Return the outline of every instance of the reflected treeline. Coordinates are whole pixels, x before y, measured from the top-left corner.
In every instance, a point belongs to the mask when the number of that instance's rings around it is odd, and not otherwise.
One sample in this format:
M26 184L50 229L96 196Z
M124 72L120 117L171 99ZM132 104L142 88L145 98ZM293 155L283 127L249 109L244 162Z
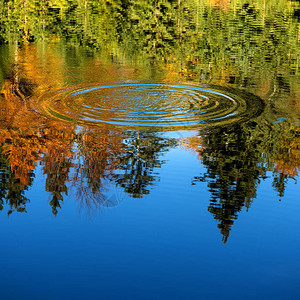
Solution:
M246 88L248 92L252 92L264 99L270 98L276 108L285 110L287 106L282 104L288 101L291 108L293 101L300 102L300 86L292 84L299 78L300 38L299 1L273 0L157 0L113 0L107 1L85 0L61 0L55 1L17 0L11 1L1 0L0 5L0 43L14 44L65 41L74 48L81 46L91 50L90 55L97 55L98 50L106 51L112 60L132 59L148 66L147 72L160 73L165 80L177 80L181 78L208 83ZM294 106L288 113L300 112L299 105ZM82 53L75 58L79 63L82 59Z
M75 46L82 45L99 49L110 49L115 56L122 49L129 55L134 53L144 57L150 57L164 60L167 66L179 67L175 62L179 60L181 65L180 70L182 74L186 73L190 76L215 76L207 63L218 64L218 68L212 71L217 73L227 72L229 81L238 80L242 81L250 80L263 64L269 68L287 66L292 74L298 73L299 43L299 1L273 0L259 0L255 1L243 0L119 0L102 1L94 0L61 0L53 1L45 0L41 1L31 0L0 0L0 43L21 43L64 40ZM205 62L206 68L202 68Z
M119 0L102 1L94 0L61 0L53 1L45 0L41 1L31 0L0 0L0 42L5 43L25 43L45 40L49 41L66 40L75 45L85 45L95 48L108 49L117 48L125 45L127 52L133 51L139 54L173 60L174 57L178 59L183 56L190 59L185 66L188 72L198 74L200 65L203 60L219 61L228 64L233 60L246 72L250 61L252 68L263 62L267 63L271 66L279 63L290 64L292 72L296 72L299 40L299 1L273 0L259 0L255 1L243 0L130 0L123 1ZM284 59L289 53L289 60ZM276 52L277 60L273 57ZM234 71L228 68L228 72Z
M64 198L70 191L74 192L77 200L84 206L91 210L96 209L101 206L113 206L116 199L107 198L107 183L120 188L131 197L140 198L149 193L152 184L160 180L158 170L164 162L163 157L164 153L177 146L177 141L171 138L167 138L156 132L126 132L105 127L99 128L79 128L52 120L44 119L26 107L26 103L15 94L8 80L0 98L2 110L1 118L0 189L0 207L1 211L7 205L9 215L14 211L26 212L26 204L30 201L23 194L32 184L38 164L45 177L45 189L50 195L50 203L54 216L58 213ZM181 141L185 148L196 152L206 169L205 173L194 178L192 183L207 182L211 198L208 210L217 221L225 243L228 238L232 226L243 208L249 209L255 197L260 181L273 174L273 186L281 199L284 195L285 188L288 179L296 180L300 167L300 126L295 122L286 120L276 123L271 123L262 118L248 123L212 129Z
M116 199L107 197L108 181L136 199L149 193L152 185L159 180L158 170L164 162L163 154L176 145L176 141L152 132L125 132L116 129L102 128L81 128L47 119L31 110L27 105L27 100L32 94L41 95L51 88L58 89L66 83L71 85L89 81L93 78L97 80L136 79L142 72L151 72L150 79L175 81L183 78L197 82L237 87L260 96L266 104L264 118L251 122L230 127L213 129L183 141L186 148L196 151L206 168L206 172L195 177L192 182L206 181L212 197L208 209L215 218L226 242L233 224L242 209L250 207L261 181L267 176L273 176L273 186L280 198L284 197L287 180L296 179L300 165L300 130L299 126L300 104L300 89L299 80L300 38L299 1L273 0L154 0L112 0L108 1L80 0L37 1L33 0L0 0L0 44L14 44L9 48L0 48L1 54L4 59L0 59L0 83L4 80L0 97L0 210L7 208L9 215L14 211L24 212L29 201L24 195L26 190L32 185L37 168L41 168L46 180L45 190L50 194L50 203L53 214L57 214L65 196L73 190L80 204L92 210L102 206L113 206ZM121 63L125 65L129 57L136 66L118 68ZM72 48L55 46L60 40L66 41ZM109 68L102 67L104 57L112 62ZM98 55L94 49L107 50ZM52 42L52 48L44 46ZM34 42L40 45L27 45Z
M0 210L3 210L6 205L8 209L7 214L10 215L13 211L22 212L26 212L26 205L30 200L26 198L24 194L33 181L33 173L30 173L29 180L27 184L23 184L15 175L11 168L6 156L2 152L3 149L0 149L1 152L0 157Z
M10 79L6 79L0 95L1 112L0 117L0 143L1 211L6 207L10 215L13 211L26 212L26 206L29 201L25 196L25 191L31 186L38 167L45 175L45 189L50 195L50 204L53 214L57 215L65 196L72 192L79 203L91 211L102 206L109 207L117 205L118 200L116 194L111 198L107 190L119 188L125 193L135 198L140 198L150 193L151 186L159 180L159 169L164 162L163 154L178 145L178 140L165 137L158 132L126 131L105 127L93 128L81 127L45 118L30 109L27 102L33 89L44 88L38 84L27 85L27 81L18 77L16 71ZM197 152L199 158L207 170L204 174L195 177L192 181L194 185L201 181L207 182L211 197L208 211L213 214L223 235L223 242L227 241L232 226L243 208L249 209L254 199L260 182L269 176L273 176L273 186L280 198L284 197L285 188L289 179L296 179L300 166L300 126L297 120L281 118L278 122L272 122L261 116L254 121L211 129L180 141L187 149ZM41 74L36 78L36 82L47 80ZM265 114L270 115L268 111L276 109L270 103Z
M240 211L244 207L248 210L256 196L257 189L262 179L263 180L273 172L273 186L280 198L284 196L285 187L289 178L296 180L300 167L300 125L296 123L286 121L273 125L265 122L251 122L241 125L236 125L225 128L218 128L210 130L198 138L198 143L195 143L195 138L185 139L184 146L197 152L203 164L207 169L205 173L194 178L192 183L203 182L207 182L209 190L211 194L211 198L208 210L214 217L219 222L218 226L223 236L223 242L227 242L231 227L237 218Z
M175 139L162 137L160 133L150 132L129 132L105 127L99 128L80 128L44 118L28 108L26 102L16 94L15 83L7 80L0 97L2 112L0 121L1 167L1 211L4 207L5 203L10 205L9 215L13 210L21 212L26 211L26 204L29 200L24 197L24 192L31 184L38 165L41 165L42 171L45 177L45 190L51 195L50 203L53 214L56 216L64 198L70 191L74 192L77 200L84 206L91 210L95 209L101 206L113 206L112 199L107 199L107 183L111 182L113 186L118 186L131 196L135 198L140 198L149 193L149 188L158 178L156 171L164 162L161 157L163 153L176 145Z

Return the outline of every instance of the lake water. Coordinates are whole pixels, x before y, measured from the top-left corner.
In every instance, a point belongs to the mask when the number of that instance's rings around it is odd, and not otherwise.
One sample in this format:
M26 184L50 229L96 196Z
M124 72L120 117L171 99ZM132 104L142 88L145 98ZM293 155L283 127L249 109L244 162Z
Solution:
M41 7L36 4L18 11L18 1L14 1L15 8L1 2L0 39L0 222L3 233L1 251L1 299L299 299L300 255L300 66L300 1L191 0L187 1L74 1L54 3L45 1Z

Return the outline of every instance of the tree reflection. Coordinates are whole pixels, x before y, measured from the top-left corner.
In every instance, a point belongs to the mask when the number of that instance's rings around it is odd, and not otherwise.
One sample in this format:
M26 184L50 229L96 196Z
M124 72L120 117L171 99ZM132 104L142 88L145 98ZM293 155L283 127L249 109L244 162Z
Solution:
M252 201L256 196L256 191L260 176L265 175L266 169L264 166L260 151L256 145L258 140L251 136L251 131L248 130L248 126L235 125L229 128L218 128L210 131L203 137L202 142L203 149L201 152L202 163L207 169L203 176L195 177L193 183L200 181L208 182L208 188L211 194L211 198L208 211L213 214L214 218L219 221L218 228L220 228L223 236L223 242L226 243L230 232L231 227L238 216L238 214L244 206L248 209Z
M64 197L73 190L80 205L86 207L91 211L101 206L115 206L118 199L111 197L107 198L107 186L111 183L118 186L133 197L141 197L149 192L149 188L156 180L155 168L159 168L164 163L160 159L160 155L176 144L174 139L167 139L155 133L137 132L125 132L121 130L104 127L75 129L74 125L47 119L29 108L26 100L29 95L25 94L27 81L19 76L21 71L36 82L33 88L44 91L45 85L50 79L49 85L61 79L55 74L60 68L60 62L56 61L58 66L50 77L42 72L37 76L35 70L32 66L37 58L35 53L26 47L21 51L17 51L16 58L27 61L24 65L25 70L21 70L17 60L15 64L15 72L11 72L11 77L7 79L2 89L2 96L1 133L0 141L2 146L2 153L6 158L13 175L26 187L30 184L29 178L33 175L38 164L42 165L42 171L46 178L45 189L50 195L50 206L55 217L62 205Z
M123 155L121 155L119 169L123 171L116 175L116 183L124 189L126 193L130 194L133 198L139 198L150 193L149 187L157 180L158 175L155 171L155 168L160 168L164 161L159 158L165 152L176 145L176 140L174 139L165 138L154 132L130 132L126 137Z
M276 124L277 130L272 127L270 129L271 124L251 122L242 125L238 124L225 128L216 128L201 134L198 138L194 137L184 140L183 145L187 148L192 149L198 153L198 156L207 170L203 175L195 177L192 183L203 182L207 182L211 197L208 210L214 217L219 222L218 226L223 236L222 240L225 244L230 234L231 228L243 207L248 210L256 197L257 189L261 181L267 177L267 171L273 171L273 186L277 191L280 197L283 197L288 178L295 178L298 174L300 165L299 156L300 141L299 137L300 127L294 123L284 122L280 124Z
M160 79L175 81L182 78L194 79L198 82L243 88L261 96L269 106L264 119L224 128L216 128L186 140L185 147L197 152L207 170L203 175L194 178L193 183L207 181L211 197L208 210L217 221L225 243L242 207L248 209L256 195L260 181L267 176L273 176L273 186L280 198L284 197L288 180L297 178L300 165L299 102L300 86L292 83L298 82L299 40L299 22L292 16L300 4L273 0L267 3L260 2L216 0L190 1L132 1L62 1L46 1L39 5L33 1L25 1L32 4L26 12L28 16L26 26L22 1L3 1L0 6L4 13L0 23L0 42L13 42L66 39L74 46L85 44L93 49L109 48L109 59L121 62L106 69L89 67L96 62L98 66L108 59L104 51L101 56L90 50L88 55L78 47L71 52L53 47L47 48L28 44L21 48L14 46L11 71L2 88L0 99L0 196L1 210L7 205L9 213L26 211L27 199L24 192L32 185L37 166L41 163L41 169L45 177L45 189L49 194L53 214L57 215L65 197L73 191L79 204L92 211L102 206L115 206L118 199L108 196L109 189L117 187L132 197L140 198L150 193L151 188L159 179L158 171L164 162L163 155L171 148L176 146L176 141L154 132L113 130L108 128L81 128L47 119L31 110L25 101L33 94L43 94L51 87L57 89L65 84L87 82L92 78L109 80L135 78L148 69L161 75ZM134 67L126 65L125 57L136 63ZM283 119L289 115L296 119ZM93 53L95 60L88 58ZM148 62L151 68L144 68Z
M273 178L274 176L273 185L274 189L277 191L280 198L284 197L285 188L289 179L292 179L296 181L296 177L298 176L300 168L300 125L298 120L284 120L281 122L273 124L274 127L272 131L271 137L268 141L268 147L267 149L270 154L270 159L273 166Z
M63 194L68 195L68 190L67 183L69 180L69 175L70 169L73 165L72 160L73 155L73 150L72 150L74 133L71 128L67 128L71 131L63 131L62 128L56 129L57 125L52 123L52 127L45 128L41 131L40 135L46 145L45 149L42 154L41 160L44 175L46 175L45 190L51 194L50 204L52 208L52 213L56 216L63 200Z
M119 200L114 196L107 196L108 186L118 186L126 193L135 198L140 198L149 193L149 188L158 178L158 173L154 173L164 162L160 157L168 150L176 145L176 139L165 138L162 134L152 132L124 131L107 127L93 128L77 128L73 125L40 117L34 111L29 109L26 102L14 93L17 84L20 91L20 82L16 83L14 76L11 80L7 80L2 92L1 101L4 113L1 117L0 137L1 147L1 154L3 158L3 174L9 173L10 182L3 181L4 186L2 194L2 207L5 199L20 212L25 211L25 203L28 199L24 198L24 191L32 182L35 171L39 163L45 178L45 191L50 194L49 202L52 209L52 213L56 216L63 203L64 197L73 192L81 207L86 207L90 212L102 206L109 207L117 205ZM20 193L7 187L14 182ZM5 190L10 192L5 194Z
M29 200L25 196L25 192L32 184L36 167L40 164L45 178L45 190L51 195L49 201L53 215L57 215L65 197L73 191L81 207L85 207L91 212L101 207L110 207L119 204L119 198L108 196L107 189L118 187L125 193L134 198L140 198L150 193L150 187L160 180L158 170L164 164L163 155L179 143L176 139L166 137L161 133L149 131L129 131L104 127L94 128L80 127L40 117L33 111L29 109L24 101L14 93L15 81L6 80L0 99L4 114L1 114L0 139L0 210L8 205L8 215L14 211L26 213L26 205ZM208 210L218 222L224 244L228 239L230 231L240 212L244 207L248 210L256 197L257 189L261 181L273 172L273 187L278 193L279 197L283 197L288 179L296 179L300 166L300 126L297 121L284 119L275 123L262 118L243 124L238 124L211 129L181 141L186 149L196 151L206 169L205 173L194 178L193 183L207 182L211 197Z
M6 155L0 153L0 210L2 211L5 205L9 206L7 214L10 215L13 211L22 212L26 212L26 205L30 200L24 196L25 192L32 183L33 181L33 176L32 172L27 185L22 184L19 179L15 177L14 173L10 167Z
M8 216L13 212L26 212L26 205L30 200L24 195L29 186L33 184L35 166L38 158L38 138L34 135L33 131L26 126L26 122L31 122L32 126L35 127L35 122L31 119L31 115L27 113L28 111L24 102L17 94L20 89L15 89L17 84L14 76L12 81L6 80L0 94L0 104L1 108L0 121L0 196L0 210L4 209L5 204L8 205ZM20 126L15 126L17 122Z
M105 194L107 190L107 183L114 180L115 176L114 171L118 168L119 158L122 154L124 152L122 143L123 135L122 131L116 129L112 130L108 128L102 128L98 129L90 128L86 128L76 136L77 152L74 164L74 171L72 177L72 188L76 190L76 198L80 201L81 205L85 205L90 210L96 209L100 206L114 206L115 204L111 202L113 200L107 198Z

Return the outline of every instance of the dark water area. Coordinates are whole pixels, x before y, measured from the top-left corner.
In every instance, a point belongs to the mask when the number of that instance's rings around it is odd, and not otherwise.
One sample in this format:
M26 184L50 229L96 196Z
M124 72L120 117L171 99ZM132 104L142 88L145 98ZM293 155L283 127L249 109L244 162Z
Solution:
M279 299L299 299L300 254L300 187L299 183L300 159L300 1L245 0L117 1L16 1L0 1L0 222L3 233L0 259L1 299Z

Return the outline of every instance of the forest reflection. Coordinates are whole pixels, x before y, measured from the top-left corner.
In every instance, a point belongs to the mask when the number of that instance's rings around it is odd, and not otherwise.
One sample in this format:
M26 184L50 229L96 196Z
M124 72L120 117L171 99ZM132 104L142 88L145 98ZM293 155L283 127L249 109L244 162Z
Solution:
M24 91L25 87L20 86L16 89L16 83L7 79L0 98L2 110L0 123L1 163L0 181L1 187L1 210L8 206L8 215L14 212L26 212L26 206L29 200L24 194L33 183L36 168L40 164L45 178L45 189L51 196L50 204L52 213L56 216L70 190L75 191L76 198L80 205L92 210L102 207L110 207L118 204L119 198L107 198L105 192L107 183L121 189L132 198L140 198L150 193L151 186L159 180L159 169L164 163L163 154L176 147L182 147L197 154L206 170L203 174L196 174L191 180L191 185L195 185L199 182L206 182L211 196L208 210L217 221L225 243L229 235L230 230L243 206L248 210L256 196L257 189L261 181L268 177L273 176L273 186L280 198L284 197L285 187L289 179L297 180L300 164L300 124L291 120L284 120L272 124L261 117L246 123L208 129L188 138L168 138L157 132L137 131L129 131L104 127L96 128L80 127L45 118L30 109L18 94L18 90Z
M257 122L253 121L246 124L214 129L201 136L201 150L197 150L193 144L191 148L198 153L198 157L206 168L206 172L199 176L194 177L192 184L197 184L197 182L207 182L209 192L212 193L208 210L218 222L218 227L221 231L224 243L226 242L230 232L231 227L237 218L239 213L244 206L248 211L257 195L257 190L261 181L269 177L273 177L273 187L277 192L279 199L284 197L285 188L289 179L297 180L300 164L300 125L286 121L276 124L269 124L265 122Z
M102 193L106 188L104 182L111 181L117 186L121 187L126 193L135 198L140 198L144 195L149 193L149 187L155 182L157 175L154 171L155 168L160 168L163 162L159 155L177 145L176 139L161 137L159 133L151 132L135 132L106 128L80 128L51 120L42 117L32 110L28 109L26 104L13 92L14 86L7 81L2 91L1 104L3 108L0 122L1 126L1 158L2 192L1 196L2 210L4 204L8 204L10 208L8 214L14 211L26 211L26 203L30 200L25 198L24 193L32 184L34 177L34 172L38 164L42 165L42 170L46 178L45 190L51 194L51 204L53 215L57 214L65 195L68 195L68 183L70 183L69 189L75 189L77 199L91 209L101 206L109 206L113 205Z
M0 105L0 208L9 215L15 212L26 212L29 201L25 192L34 184L36 171L40 167L46 179L44 188L49 194L52 213L56 216L63 207L63 202L72 190L80 206L94 212L101 207L118 206L118 196L108 197L107 189L112 187L133 198L142 198L151 193L151 189L160 180L160 169L164 163L164 154L177 147L194 152L207 171L190 179L191 186L197 189L201 182L205 182L211 195L208 210L217 221L225 243L232 227L243 207L248 210L255 199L260 183L267 178L271 178L279 199L283 199L288 182L298 179L300 164L300 99L299 66L300 48L299 1L248 1L244 0L156 1L154 6L150 0L110 1L42 1L38 6L36 1L1 1L0 9L4 17L0 21L0 43L10 44L7 48L0 48L1 54L7 60L0 60L0 80L1 84ZM263 100L266 106L263 115L245 123L238 123L228 126L206 129L188 138L168 138L160 132L124 130L104 127L82 127L47 118L31 109L27 100L33 96L39 97L52 88L56 90L66 85L75 85L94 80L98 82L117 80L145 79L168 81L187 81L231 87L255 94ZM24 2L28 4L29 9L24 10ZM60 40L68 43L58 44Z

